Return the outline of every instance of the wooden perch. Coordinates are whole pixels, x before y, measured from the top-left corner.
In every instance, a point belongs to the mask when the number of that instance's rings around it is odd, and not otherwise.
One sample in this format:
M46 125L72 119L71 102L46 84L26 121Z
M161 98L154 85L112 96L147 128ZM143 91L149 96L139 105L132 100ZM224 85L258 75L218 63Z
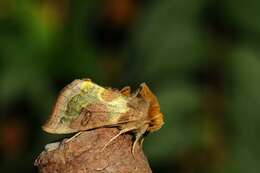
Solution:
M135 155L133 156L131 152L133 141L131 134L122 134L110 144L102 152L102 149L107 142L120 131L116 128L100 128L95 130L87 131L83 132L72 140L68 142L63 141L59 143L54 143L46 145L46 150L41 153L36 160L34 164L38 167L40 173L46 173L152 173L151 169L140 145L139 144L136 146Z

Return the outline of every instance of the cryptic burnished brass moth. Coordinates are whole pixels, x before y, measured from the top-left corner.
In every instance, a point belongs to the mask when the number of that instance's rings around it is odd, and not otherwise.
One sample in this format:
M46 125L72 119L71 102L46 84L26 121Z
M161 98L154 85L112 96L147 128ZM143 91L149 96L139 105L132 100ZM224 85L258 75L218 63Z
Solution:
M157 99L145 83L141 84L139 89L132 93L130 87L126 87L119 91L119 90L101 87L88 79L84 79L82 80L75 80L64 88L61 92L57 100L52 113L49 119L42 128L47 132L57 134L64 134L80 132L101 127L117 127L120 129L120 133L108 142L109 143L117 137L122 134L130 131L134 132L136 138L133 147L134 150L136 144L142 137L145 132L153 132L159 130L164 123L163 115L160 111L160 107Z

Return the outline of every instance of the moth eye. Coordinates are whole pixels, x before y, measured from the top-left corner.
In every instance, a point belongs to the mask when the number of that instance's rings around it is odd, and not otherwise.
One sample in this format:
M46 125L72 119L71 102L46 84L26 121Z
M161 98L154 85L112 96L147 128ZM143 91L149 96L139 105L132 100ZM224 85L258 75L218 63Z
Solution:
M91 112L89 110L85 110L83 113L83 117L81 121L81 125L83 126L87 125L89 121L91 116Z

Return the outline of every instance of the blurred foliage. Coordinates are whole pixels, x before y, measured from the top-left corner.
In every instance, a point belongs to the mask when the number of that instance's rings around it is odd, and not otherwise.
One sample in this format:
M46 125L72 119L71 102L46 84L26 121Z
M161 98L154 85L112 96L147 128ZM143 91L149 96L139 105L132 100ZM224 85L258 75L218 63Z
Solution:
M165 115L165 126L157 133L149 134L144 143L144 147L154 172L177 172L181 173L200 172L223 172L234 173L245 172L256 173L260 171L259 160L259 126L260 118L259 114L260 94L259 88L260 82L260 53L259 49L260 39L260 1L250 0L246 2L241 0L211 1L197 0L169 1L124 0L76 1L62 0L58 1L46 0L0 0L0 7L0 132L0 162L0 172L37 172L33 167L33 160L43 148L46 143L62 138L61 136L50 135L42 132L40 127L50 112L59 90L74 79L79 78L90 78L99 84L121 88L126 84L135 88L141 82L146 81L159 97L161 108Z

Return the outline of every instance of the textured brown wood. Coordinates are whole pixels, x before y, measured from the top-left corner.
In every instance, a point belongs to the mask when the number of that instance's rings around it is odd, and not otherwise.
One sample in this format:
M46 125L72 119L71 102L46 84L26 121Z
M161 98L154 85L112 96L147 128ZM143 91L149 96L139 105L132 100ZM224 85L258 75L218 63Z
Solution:
M101 151L105 144L114 136L120 132L117 128L100 128L93 130L84 132L69 142L64 142L65 140L59 144L52 144L47 146L48 150L43 151L38 157L35 162L35 164L38 168L40 173L152 173L152 172L146 158L140 145L136 146L135 156L132 155L131 150L133 142L131 134L124 134L120 136L104 149L106 150Z

